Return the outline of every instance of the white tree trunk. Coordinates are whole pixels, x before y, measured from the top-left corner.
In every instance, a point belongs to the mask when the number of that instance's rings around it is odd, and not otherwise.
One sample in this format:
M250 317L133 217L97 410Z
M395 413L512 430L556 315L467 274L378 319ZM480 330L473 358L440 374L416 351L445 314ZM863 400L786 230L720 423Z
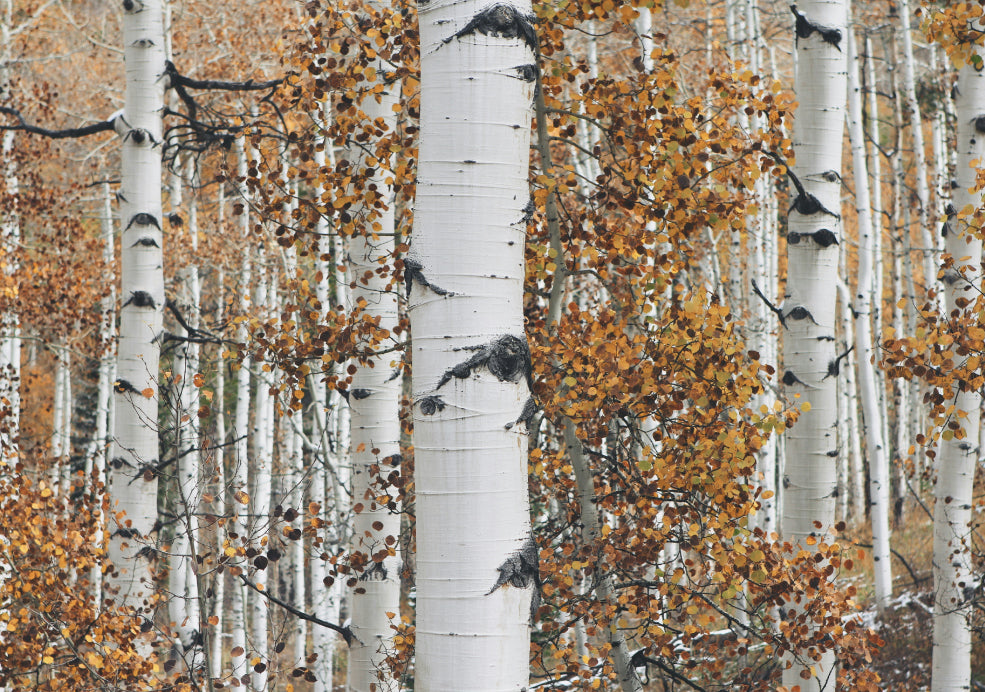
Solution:
M904 85L905 98L910 118L919 220L919 232L923 255L924 285L926 291L935 289L939 262L935 246L935 239L930 227L930 196L927 178L928 170L924 145L922 118L916 91L915 65L911 27L911 12L909 0L900 0L899 9L903 47Z
M160 338L165 297L162 262L161 146L165 80L164 37L161 0L144 0L125 9L123 23L126 87L124 112L114 123L122 139L122 182L119 196L122 230L122 301L113 433L114 439L109 475L111 537L108 556L115 568L107 580L117 604L141 608L145 598L153 589L153 577L148 567L152 551L143 551L157 519L157 475L144 471L158 460L157 411L158 407Z
M858 366L858 380L863 411L870 482L870 513L873 538L874 584L876 604L880 612L886 611L892 596L892 574L889 519L890 489L889 466L883 434L883 412L880 404L874 364L875 355L871 323L871 314L874 255L874 235L879 232L873 229L871 211L864 135L862 125L861 72L853 29L847 35L849 66L849 129L852 148L858 230L858 265L857 290L854 307L855 321L855 348Z
M229 531L238 538L248 535L250 526L246 502L242 499L248 490L250 395L250 374L248 361L244 360L236 371L236 409L231 436L235 442L235 453L230 478L230 494L233 498L232 506L235 512L234 530ZM251 259L249 204L246 182L248 161L244 139L239 137L235 144L237 159L238 197L243 206L239 220L243 246L239 281L240 313L245 316L250 309ZM247 644L246 598L245 587L239 579L233 578L230 583L231 597L230 629L232 636L231 663L234 677L241 680L247 675L247 658L245 652ZM245 344L249 337L245 322L239 325L236 338Z
M788 329L784 335L783 362L786 393L812 405L786 436L786 461L782 515L783 538L808 549L806 538L826 533L835 521L837 375L828 373L835 367L835 322L839 245L841 240L840 195L841 148L846 94L846 64L843 46L825 40L818 30L797 41L797 73L794 89L799 102L793 140L797 175L806 190L798 195L789 214L788 275L783 311ZM834 690L834 654L827 652L809 668L797 661L782 674L785 686L800 685L801 692ZM844 0L815 0L798 4L799 11L810 25L839 31L838 41L846 32L847 10ZM807 671L809 679L801 678L801 671Z
M525 425L516 424L531 396L528 385L529 357L523 322L525 207L528 201L529 142L535 36L529 2L489 5L475 1L432 0L420 8L421 52L421 137L412 254L404 263L412 328L418 558L415 686L431 692L519 690L528 686L529 620L539 552L531 537L527 492L527 438Z
M978 391L958 391L953 401L955 411L948 419L960 423L962 435L945 432L941 445L935 490L934 530L934 614L932 692L954 692L971 689L970 657L972 640L971 623L972 603L980 578L972 572L970 523L972 519L973 493L979 435L979 416L982 400ZM979 234L967 232L967 224L960 212L967 206L976 207L982 200L977 188L975 163L985 158L985 127L975 126L985 113L985 74L965 65L959 72L957 94L957 159L954 204L960 215L947 222L946 250L955 264L944 272L946 308L948 316L960 308L959 301L963 299L972 303L980 296L982 242ZM977 54L985 57L985 52L979 47Z
M348 688L353 692L398 689L382 664L391 646L393 631L390 624L399 620L401 559L399 553L400 507L392 493L373 488L378 479L400 471L400 433L399 406L402 378L392 376L399 356L386 352L371 357L365 365L358 364L348 391L352 451L353 517L352 550L367 557L366 567L350 595L351 629L355 638L349 651ZM381 273L382 268L392 264L395 200L386 179L392 177L389 161L381 161L372 180L385 208L365 211L368 220L361 233L349 239L348 263L351 306L362 310L360 320L373 320L380 335L390 334L377 343L368 339L357 343L357 349L390 351L394 343L393 336L398 323L397 290L391 272ZM390 84L379 95L366 97L361 106L369 120L381 123L388 134L396 130L396 106L399 101L399 84ZM349 160L362 161L360 154L351 150Z

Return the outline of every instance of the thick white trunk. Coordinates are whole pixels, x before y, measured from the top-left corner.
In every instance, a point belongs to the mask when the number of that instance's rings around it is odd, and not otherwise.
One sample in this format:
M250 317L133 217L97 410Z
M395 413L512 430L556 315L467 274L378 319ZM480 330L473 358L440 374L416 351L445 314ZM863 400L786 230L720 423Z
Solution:
M420 8L421 52L421 137L412 251L405 264L412 329L418 553L416 655L416 686L429 692L521 690L528 685L530 600L536 587L538 550L531 538L527 492L527 426L516 423L531 395L528 385L529 355L523 324L524 238L528 183L534 32L529 1L490 5L474 1L433 0Z
M390 624L399 621L401 559L399 553L400 507L393 493L375 487L379 480L401 470L399 405L402 378L392 376L399 355L385 352L358 365L348 392L352 452L353 526L352 551L366 557L365 568L350 595L351 629L355 638L349 651L348 688L353 692L367 692L397 689L397 684L382 667L394 634ZM356 345L367 352L392 350L398 319L396 283L383 268L392 264L395 201L388 183L391 161L383 161L372 181L386 209L365 210L369 216L365 228L349 240L348 267L351 305L362 310L360 320L373 320L380 340L366 339ZM396 106L399 101L398 84L385 85L382 94L366 98L361 105L368 119L382 123L387 133L396 131ZM363 157L353 150L349 160L362 161ZM373 238L374 227L379 234Z
M934 614L932 692L955 692L969 689L971 684L971 623L972 603L980 578L972 572L971 527L974 485L982 399L977 391L958 391L953 400L954 412L948 419L960 423L961 435L948 431L942 440L935 489L934 532ZM977 189L975 165L985 157L985 128L976 126L985 112L985 74L967 65L959 71L957 94L957 159L954 204L957 210L980 205L981 196ZM980 296L982 242L978 233L969 233L964 216L958 216L947 223L946 250L955 264L944 272L946 308L948 315L957 310L962 299L973 303ZM978 56L985 56L979 47Z
M114 123L122 139L122 182L119 196L122 231L122 275L120 325L113 434L114 441L109 472L111 538L108 557L115 568L107 580L117 604L141 608L145 597L154 589L148 562L154 551L143 551L157 518L157 474L144 472L158 460L158 379L162 315L165 300L162 261L161 147L165 80L164 37L161 0L146 0L128 5L123 18L123 35L126 81L124 113Z
M871 323L871 315L874 255L874 236L879 230L873 229L871 211L864 135L862 125L862 100L859 58L852 29L848 34L849 74L849 129L852 148L858 230L858 275L854 309L855 319L855 345L858 367L858 380L863 411L870 482L869 492L871 525L873 537L874 583L876 605L880 613L886 609L892 596L892 575L889 520L890 488L889 465L883 433L883 411L880 404L874 364L875 355Z
M788 278L783 311L788 329L784 335L783 362L786 393L812 405L786 436L786 461L782 515L783 538L808 549L806 538L825 535L834 522L837 444L836 436L837 392L835 321L839 247L841 242L840 197L841 150L846 92L846 67L844 45L835 45L846 32L847 10L844 0L813 0L797 6L807 25L837 31L838 41L826 40L818 29L797 40L797 72L794 89L799 103L793 141L797 165L794 171L805 189L795 199L789 215L788 256ZM834 656L829 650L808 667L798 660L782 673L785 686L800 685L802 692L834 690ZM800 615L803 611L794 607L792 614Z

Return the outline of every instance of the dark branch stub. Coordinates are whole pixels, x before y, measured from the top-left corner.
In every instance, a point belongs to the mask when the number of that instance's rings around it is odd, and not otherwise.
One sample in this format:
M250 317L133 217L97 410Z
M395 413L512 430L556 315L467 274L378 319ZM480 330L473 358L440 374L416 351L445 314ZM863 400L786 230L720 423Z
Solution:
M957 212L953 204L948 203L945 208L945 220L942 225L941 232L942 237L946 238L950 232L954 232L954 223L956 219Z
M810 238L818 245L823 248L839 244L837 237L830 229L823 228L811 233L800 233L792 231L788 233L787 238L789 244L798 244L802 238Z
M806 387L807 385L801 380L791 371L787 370L784 374L782 380L783 384L787 386L791 386L795 384L799 384Z
M351 399L360 400L370 397L372 393L370 390L362 388L357 388L350 390Z
M125 232L131 228L134 224L148 226L153 226L160 230L162 229L159 222L155 216L148 213L143 212L133 215L124 231Z
M485 345L462 350L477 351L473 356L449 369L444 373L435 389L439 389L453 378L466 379L478 368L486 366L491 374L501 381L518 382L522 379L526 380L530 391L533 391L531 372L531 359L529 347L524 339L511 335L505 335Z
M827 209L814 195L806 190L798 177L793 172L789 164L778 154L774 152L765 152L772 158L784 167L789 178L794 185L798 193L790 209L790 212L795 211L805 216L809 216L818 213L823 213L840 219L840 215Z
M429 416L444 410L447 404L443 401L441 397L436 395L428 395L419 400L418 404L423 414Z
M519 415L514 421L509 423L504 426L505 430L510 430L516 425L522 423L526 425L528 429L533 418L538 410L538 406L533 396L530 396L526 401Z
M156 309L156 303L150 293L143 291L133 291L130 298L129 298L123 303L122 307L127 307L129 304L139 308L145 308Z
M824 379L828 377L837 376L840 374L840 362L849 355L854 348L853 344L843 353L838 356L833 360L829 362L827 372Z
M541 581L539 567L539 553L537 545L532 537L528 537L520 549L507 557L505 561L497 568L499 575L493 587L485 595L490 595L499 588L508 584L516 588L534 587L531 603L531 619L534 619L540 604L540 597Z
M387 578L387 572L386 568L382 562L374 562L373 565L364 571L359 576L357 580L363 582L378 581L385 581Z
M535 82L537 77L537 65L532 63L530 64L519 65L513 68L517 73L518 77L523 81L528 82Z
M420 284L440 296L451 296L456 295L452 292L444 289L429 282L425 277L423 273L423 265L418 261L412 258L404 258L404 268L403 266L406 295L410 295L414 283Z
M477 32L487 36L507 38L521 38L533 52L537 53L538 41L533 24L536 20L535 16L523 13L513 6L507 3L497 3L486 8L474 16L465 27L451 37L444 39L443 44L450 43L453 39L460 38Z
M117 393L141 393L128 381L122 378L116 380L113 385L114 389Z
M819 25L812 22L799 12L796 5L791 5L790 9L793 13L796 19L795 28L797 39L806 39L816 32L820 35L823 41L832 45L841 53L840 43L842 39L842 32L836 28L830 28Z
M806 319L810 319L811 322L816 325L818 324L809 310L803 306L795 306L790 312L786 314L786 317L798 321Z

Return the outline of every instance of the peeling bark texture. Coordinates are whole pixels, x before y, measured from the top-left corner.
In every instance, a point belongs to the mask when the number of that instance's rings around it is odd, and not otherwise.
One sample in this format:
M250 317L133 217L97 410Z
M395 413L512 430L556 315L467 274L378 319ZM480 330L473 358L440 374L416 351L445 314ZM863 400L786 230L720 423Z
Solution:
M156 519L157 475L141 472L158 457L158 408L159 336L163 327L164 288L161 243L161 139L165 65L163 15L161 0L145 0L140 4L124 3L123 40L126 71L125 105L118 127L122 137L122 181L120 191L120 217L125 226L122 236L122 295L131 297L121 309L112 458L125 461L108 469L109 505L109 530L125 525L144 538L152 536ZM110 540L108 558L116 569L107 577L108 597L139 610L154 587L145 540L125 539L115 532ZM153 240L157 245L136 242L144 237ZM151 397L140 394L149 388Z
M972 599L980 584L981 577L973 572L970 539L975 476L982 398L978 391L958 391L953 401L957 412L953 419L961 424L962 434L942 441L935 487L933 566L934 584L934 611L932 677L932 692L946 692L971 689ZM957 95L957 185L954 191L954 205L957 209L981 204L980 191L976 191L976 169L971 165L985 157L985 139L979 133L976 122L985 112L985 74L965 65L959 72ZM967 222L960 218L953 219L945 248L959 271L944 293L947 316L955 314L960 299L976 302L981 284L980 262L984 246L977 232L969 232ZM985 51L978 47L977 54L985 57Z
M433 692L522 690L528 686L529 619L532 588L498 588L489 593L501 566L523 549L531 534L527 493L527 436L503 424L518 417L531 395L527 381L529 354L523 334L523 255L529 194L528 175L533 83L518 78L516 66L533 64L536 42L529 1L490 4L474 1L433 0L419 6L421 39L421 141L411 257L404 264L415 272L408 281L430 286L432 291L413 290L407 293L413 338L413 396L415 403L415 477L418 556L417 569L416 687ZM463 362L463 350L473 354Z
M839 44L847 23L847 6L844 0L813 0L792 8L796 21L798 66L794 90L800 103L793 132L793 146L797 164L790 176L799 194L789 213L789 232L803 238L827 230L819 236L832 242L791 243L787 244L788 274L784 303L789 319L783 341L784 384L786 396L811 403L810 410L802 413L797 425L786 434L786 460L780 527L784 539L811 551L805 539L817 535L816 520L827 532L836 518L837 460L826 453L837 446L837 377L829 376L829 364L836 361L835 330L839 251L841 234L840 197L841 146L845 117L847 65ZM827 692L835 687L834 655L827 651L818 661L787 658L782 682L789 687L799 685L802 692ZM809 617L806 603L794 603L791 617Z

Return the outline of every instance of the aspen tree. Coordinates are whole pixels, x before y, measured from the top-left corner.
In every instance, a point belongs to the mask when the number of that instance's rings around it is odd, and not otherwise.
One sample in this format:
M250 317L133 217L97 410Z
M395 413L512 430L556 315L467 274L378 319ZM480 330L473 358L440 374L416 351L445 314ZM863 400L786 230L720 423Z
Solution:
M474 1L431 0L419 6L421 45L421 134L412 248L404 266L412 331L417 545L416 687L431 692L518 690L527 686L531 600L538 583L538 549L531 536L527 492L527 438L523 411L530 399L530 355L523 324L524 240L528 199L529 140L537 39L529 2L487 4Z
M889 536L890 488L889 466L883 434L883 411L879 401L878 386L873 362L875 358L871 322L874 255L874 235L879 231L873 228L870 203L869 184L862 119L860 64L853 30L849 30L847 40L849 66L848 119L853 161L858 232L858 269L857 288L854 303L855 329L855 346L859 387L863 412L870 483L869 492L870 512L873 541L874 581L876 605L880 613L885 611L892 596L892 571Z
M841 146L844 123L847 75L843 40L847 22L847 6L843 0L815 0L792 7L796 18L797 68L795 91L799 104L792 136L796 165L790 176L797 193L790 208L787 251L788 273L783 311L787 329L784 334L783 361L785 371L782 379L788 396L798 396L808 409L786 436L786 462L781 526L784 538L805 548L824 539L834 522L836 475L837 356L835 345L836 287L838 283L838 258L841 239L840 196ZM834 653L827 651L809 667L797 660L782 673L786 686L800 685L802 692L834 690ZM797 618L806 617L803 602L789 614Z
M397 551L400 528L399 504L390 493L377 487L377 478L384 478L401 467L399 403L401 391L400 370L394 371L395 355L390 352L398 319L396 285L389 270L394 249L394 202L391 184L393 160L361 156L358 151L351 151L348 159L378 171L366 183L372 193L363 212L367 224L349 239L347 262L351 306L360 314L359 321L373 323L373 331L356 346L366 352L353 374L348 399L352 452L352 493L353 511L352 550L365 559L364 567L350 596L351 628L354 639L349 651L348 688L353 692L395 689L381 669L393 634L391 620L399 613L401 560ZM385 63L377 64L377 79L383 82L381 91L365 95L360 110L387 136L396 131L396 107L399 102L399 83L386 83Z
M109 559L114 567L107 580L117 604L142 608L153 587L153 578L148 568L153 551L143 549L153 533L157 516L157 474L147 470L158 462L157 408L160 346L165 298L162 261L161 149L165 78L163 14L161 0L123 0L123 39L126 70L125 106L122 113L113 123L122 140L122 181L119 194L122 240L120 329L113 431L114 441L108 475L110 498Z
M954 412L949 418L961 425L961 435L945 427L939 458L935 488L933 565L934 581L934 610L932 692L955 692L971 688L972 602L981 577L973 573L970 540L974 486L982 399L978 391L955 382ZM965 209L981 205L981 194L976 178L976 171L985 154L985 75L967 63L958 73L956 105L957 113L957 157L954 205L959 212L950 215L946 224L946 252L950 259L943 275L946 315L956 316L980 295L982 243L978 230L964 222ZM980 62L985 52L976 46L975 55Z

